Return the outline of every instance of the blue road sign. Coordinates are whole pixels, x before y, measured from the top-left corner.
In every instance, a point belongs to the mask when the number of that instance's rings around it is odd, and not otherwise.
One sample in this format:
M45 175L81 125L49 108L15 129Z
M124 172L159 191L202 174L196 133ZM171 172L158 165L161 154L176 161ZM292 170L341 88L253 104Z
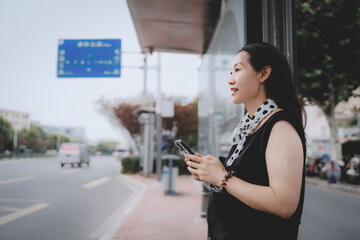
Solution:
M60 39L58 46L58 55L57 76L60 78L69 78L92 77L120 77L121 61L121 39L99 39L77 40L68 40Z

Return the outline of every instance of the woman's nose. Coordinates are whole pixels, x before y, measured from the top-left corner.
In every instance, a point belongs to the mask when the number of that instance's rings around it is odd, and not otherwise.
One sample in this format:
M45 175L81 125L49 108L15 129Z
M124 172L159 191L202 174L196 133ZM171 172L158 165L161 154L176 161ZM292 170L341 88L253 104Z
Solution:
M229 85L231 85L235 84L235 82L233 78L231 77L233 76L231 76L228 82Z

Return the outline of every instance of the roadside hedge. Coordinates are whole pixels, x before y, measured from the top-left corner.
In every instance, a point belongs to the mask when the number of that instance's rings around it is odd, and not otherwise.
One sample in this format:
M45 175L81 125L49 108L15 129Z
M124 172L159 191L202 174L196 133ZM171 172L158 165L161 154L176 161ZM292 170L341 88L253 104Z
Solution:
M121 172L124 173L136 173L140 171L141 170L140 163L140 158L138 157L123 157L125 158L121 158L121 162L122 168ZM180 156L180 159L174 162L174 166L179 168L179 175L190 175L189 171L187 170L187 166L184 160L184 156ZM154 173L156 173L156 159L154 159L153 172ZM162 167L164 163L162 160Z
M139 157L123 157L125 158L121 158L122 172L123 173L136 173L140 171L140 161Z

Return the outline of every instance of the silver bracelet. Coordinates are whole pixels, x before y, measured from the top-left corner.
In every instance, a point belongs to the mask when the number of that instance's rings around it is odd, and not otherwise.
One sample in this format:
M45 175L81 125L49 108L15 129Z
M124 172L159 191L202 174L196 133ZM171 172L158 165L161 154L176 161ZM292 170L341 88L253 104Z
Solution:
M223 188L221 187L214 187L210 186L211 190L217 193L218 193L222 192Z

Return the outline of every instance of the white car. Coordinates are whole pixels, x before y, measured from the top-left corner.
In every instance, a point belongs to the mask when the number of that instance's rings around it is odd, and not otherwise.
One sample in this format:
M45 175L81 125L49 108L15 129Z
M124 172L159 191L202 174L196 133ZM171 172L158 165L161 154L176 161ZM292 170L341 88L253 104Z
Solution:
M64 143L60 145L59 154L59 159L61 167L62 167L66 164L71 164L71 166L75 166L76 165L81 168L82 163L86 163L89 167L90 163L89 155L87 145L80 143Z

